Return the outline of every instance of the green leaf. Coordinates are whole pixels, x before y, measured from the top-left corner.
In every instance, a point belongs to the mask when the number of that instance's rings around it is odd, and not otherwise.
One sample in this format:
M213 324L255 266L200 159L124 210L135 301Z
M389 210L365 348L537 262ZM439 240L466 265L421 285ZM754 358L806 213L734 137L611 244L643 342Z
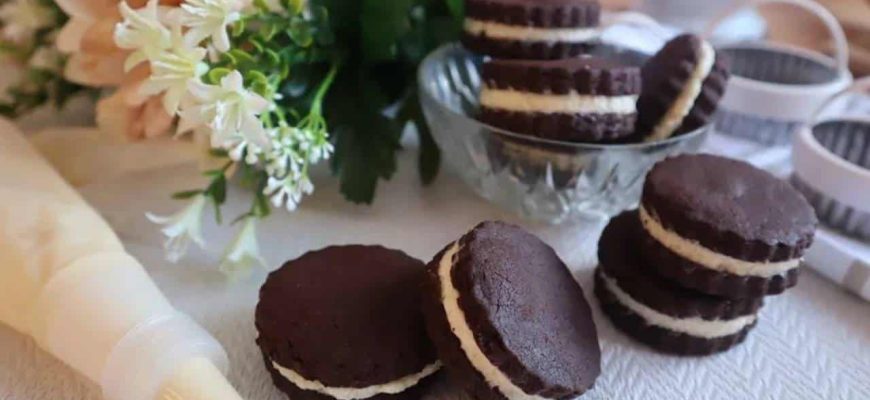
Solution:
M250 66L254 66L256 63L256 59L252 55L245 51L237 48L234 48L227 52L222 55L229 60L233 65L243 68Z
M275 51L269 48L265 49L264 53L268 62L272 65L279 65L281 61L281 58L279 54Z
M340 177L340 190L349 201L356 203L372 204L376 188L379 179L390 179L396 169L395 153L399 148L399 143L390 132L395 128L390 127L390 121L385 117L375 114L366 114L370 120L366 124L355 127L343 126L336 129L336 148L335 161L336 171Z
M258 190L255 197L254 214L261 218L265 218L271 214L271 204L269 200L262 190Z
M291 14L292 15L298 14L302 12L305 6L305 0L288 0L287 3L287 7L286 7Z
M219 84L221 80L226 76L233 71L227 68L222 68L214 68L208 72L207 77L208 83L213 84Z
M204 192L201 190L197 189L195 190L190 190L177 192L172 195L173 200L174 199L179 200L189 199L198 195L202 194Z
M460 20L464 19L465 4L465 0L446 0L448 8L455 19Z
M414 90L403 102L398 115L398 118L403 125L409 122L414 124L419 138L419 143L418 172L424 185L432 184L437 176L441 160L440 151L432 136L427 122L425 119L419 99L417 90Z
M205 191L206 195L212 200L215 210L215 215L216 221L220 224L222 221L221 206L226 202L226 178L223 172L221 171L220 175L215 176L210 184Z
M240 36L245 32L246 26L246 21L245 19L241 19L235 23L231 26L231 36L235 38Z
M395 121L384 116L370 99L374 93L367 92L355 70L345 73L339 73L339 77L326 99L325 111L336 148L332 161L333 170L340 178L340 190L349 201L356 203L369 203L373 201L379 179L390 179L396 170L396 153L400 149L399 140L401 128Z
M416 0L362 0L361 29L362 27L361 43L362 51L365 61L372 63L397 59L398 43L402 36L411 30L410 12Z
M265 25L264 26L261 32L263 39L267 41L271 41L274 37L276 35L281 31L282 27L276 23L275 23Z
M228 151L224 149L216 148L212 148L208 151L210 156L218 158L227 158L228 156Z
M226 180L225 175L221 174L215 178L206 190L207 193L214 199L217 204L223 204L226 200Z
M307 22L300 18L295 18L291 23L288 32L289 37L300 47L310 47L314 40L313 34Z

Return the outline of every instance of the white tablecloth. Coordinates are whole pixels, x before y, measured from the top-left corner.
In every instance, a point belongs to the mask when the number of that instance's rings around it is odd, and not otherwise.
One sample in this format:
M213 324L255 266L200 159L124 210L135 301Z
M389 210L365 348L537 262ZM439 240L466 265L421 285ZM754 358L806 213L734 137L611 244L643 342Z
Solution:
M593 305L603 354L602 375L586 399L870 399L870 305L806 270L797 288L769 300L761 315L761 321L743 345L724 354L703 358L686 358L660 355L624 337L602 316L592 295L591 272L595 264L595 248L601 225L591 224L557 227L530 225L502 212L475 196L453 176L443 172L434 186L423 189L416 177L413 151L406 151L400 159L400 171L391 182L380 185L376 203L371 207L350 205L339 196L336 182L324 171L318 171L316 192L296 214L276 213L261 228L261 244L272 268L307 251L332 244L353 243L381 244L400 249L427 262L438 249L481 220L498 218L518 222L542 236L572 268ZM254 342L253 312L265 274L263 270L247 281L229 285L215 269L220 250L233 234L233 228L217 229L208 217L205 231L211 246L208 251L197 251L177 266L164 262L158 230L144 219L144 212L169 213L180 205L168 198L168 193L202 184L192 164L136 171L137 165L119 164L95 176L91 166L73 170L82 192L119 233L133 255L140 259L175 305L198 320L224 344L232 360L230 379L244 397L253 400L284 399L272 386ZM0 325L0 400L100 400L99 390L35 347L28 339ZM225 216L246 209L249 196L234 188ZM461 399L445 382L434 389L432 399ZM84 150L66 146L65 166L78 165L73 155Z

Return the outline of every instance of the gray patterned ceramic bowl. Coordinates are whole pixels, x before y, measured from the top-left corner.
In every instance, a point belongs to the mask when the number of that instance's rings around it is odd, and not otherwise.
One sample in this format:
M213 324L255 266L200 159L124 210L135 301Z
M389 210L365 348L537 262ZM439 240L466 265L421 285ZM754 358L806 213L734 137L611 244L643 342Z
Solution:
M824 101L847 86L851 81L851 75L838 69L830 58L809 51L785 47L762 44L742 44L716 48L729 59L732 76L716 117L715 127L718 132L772 146L790 144L793 134Z
M845 234L866 241L870 241L870 119L835 119L822 122L802 131L795 145L794 151L795 171L791 179L793 185L802 192L815 209L819 218L824 224Z
M630 144L589 144L554 141L519 135L480 123L474 117L478 111L477 97L481 83L479 70L483 59L468 52L458 45L449 44L437 49L424 60L418 72L421 102L429 125L447 163L475 192L494 203L532 219L554 223L571 220L607 218L635 205L639 199L645 174L654 163L670 155L697 151L706 137L707 127L683 136L659 142ZM648 57L643 54L600 45L595 52L639 65Z

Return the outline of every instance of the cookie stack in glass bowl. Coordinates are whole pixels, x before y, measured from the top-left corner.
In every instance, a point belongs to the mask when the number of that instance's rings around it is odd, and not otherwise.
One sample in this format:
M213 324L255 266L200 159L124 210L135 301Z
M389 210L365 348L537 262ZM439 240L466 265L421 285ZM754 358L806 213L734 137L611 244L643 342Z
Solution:
M595 293L604 312L617 328L635 339L663 352L686 355L706 355L726 350L742 342L758 321L758 313L766 296L779 294L796 285L802 255L812 242L817 223L814 211L803 197L787 183L746 163L713 155L699 154L673 157L658 163L647 176L639 209L621 214L610 221L599 242L599 266L595 274Z
M421 90L421 102L433 136L445 158L465 182L486 199L532 219L554 223L570 220L608 217L636 203L642 179L652 164L669 155L697 151L706 135L713 114L723 94L728 77L727 68L718 53L703 38L689 34L676 37L655 54L647 54L600 38L601 33L613 25L602 25L601 5L595 0L467 0L461 47L451 44L434 51L421 65L418 77ZM606 21L619 21L618 14Z
M570 154L560 154L558 145L548 146L546 141L575 143L614 143L627 140L634 132L637 119L637 103L641 90L641 74L639 65L626 62L618 57L595 55L600 29L601 7L597 0L466 0L466 15L462 43L470 51L487 57L482 66L478 119L483 123L519 135L517 139L509 138L492 142L499 164L517 164L517 176L524 176L523 171L550 164L555 166L558 185L567 185L574 174L570 165ZM529 137L542 140L524 141Z

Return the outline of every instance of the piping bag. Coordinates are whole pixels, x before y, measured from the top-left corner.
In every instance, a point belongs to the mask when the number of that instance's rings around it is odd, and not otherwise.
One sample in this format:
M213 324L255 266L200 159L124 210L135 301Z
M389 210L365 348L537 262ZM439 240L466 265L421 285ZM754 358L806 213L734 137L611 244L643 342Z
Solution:
M188 317L174 308L156 286L139 262L126 253L121 242L109 226L45 161L10 122L0 119L0 322L32 337L39 346L99 385L106 400L238 400L242 399L225 378L228 362L226 352L213 337Z

